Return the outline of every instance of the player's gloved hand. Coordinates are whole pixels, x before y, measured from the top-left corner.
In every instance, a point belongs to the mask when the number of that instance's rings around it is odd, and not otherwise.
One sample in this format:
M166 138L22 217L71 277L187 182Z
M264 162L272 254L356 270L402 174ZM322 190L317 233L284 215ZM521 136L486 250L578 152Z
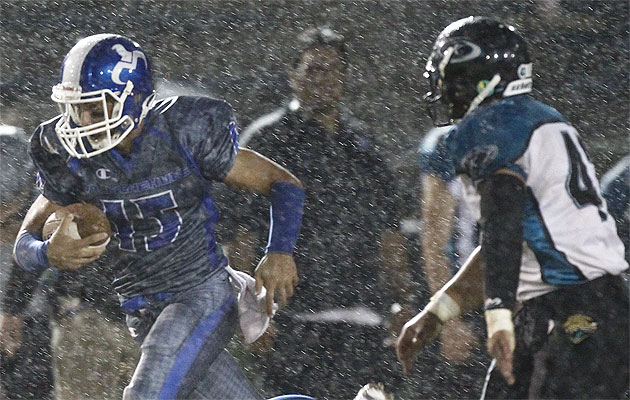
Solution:
M410 320L404 325L396 343L396 350L398 358L402 365L404 373L409 373L412 369L416 358L419 351L434 340L439 335L442 325L440 319L434 314L425 309Z
M515 346L515 337L511 311L507 309L493 309L485 312L488 335L488 340L487 345L489 354L495 359L500 372L509 385L515 384L515 378L513 374L513 357Z
M106 248L107 242L98 245L96 244L110 237L107 233L96 233L85 238L81 238L78 233L77 224L73 222L74 216L70 214L63 218L58 227L52 235L49 240L47 248L47 255L49 263L61 270L68 271L76 271L84 265L94 261L102 255Z
M293 296L293 290L298 282L298 278L296 264L291 254L269 251L261 260L255 270L256 288L256 294L259 294L263 286L266 288L266 309L269 316L273 315L274 296L281 306L287 304L287 299Z
M15 356L22 344L22 339L24 323L22 317L15 315L6 313L2 313L0 321L0 351L1 351L11 358Z

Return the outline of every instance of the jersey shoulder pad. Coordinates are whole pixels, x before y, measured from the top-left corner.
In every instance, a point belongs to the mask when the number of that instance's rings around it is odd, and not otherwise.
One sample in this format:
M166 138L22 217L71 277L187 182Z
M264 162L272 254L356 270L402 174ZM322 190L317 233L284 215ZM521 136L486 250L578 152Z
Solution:
M468 175L474 180L482 179L502 168L510 167L527 149L532 133L543 124L565 121L562 115L552 108L537 101L526 95L520 95L501 100L479 109L464 118L451 133L447 139L447 145L454 159L456 171Z
M30 146L31 150L36 149L41 149L44 153L55 154L64 157L68 157L69 155L57 137L55 130L55 127L61 117L60 115L39 125L31 136L30 141Z
M168 130L178 137L181 144L187 147L206 140L217 133L217 127L228 127L230 123L236 124L235 117L231 106L225 101L203 96L174 96L157 101L152 110L151 124L159 129Z
M195 169L206 178L214 180L223 180L234 162L238 146L238 136L236 119L231 106L225 101L203 96L180 96L176 98L165 99L157 103L154 107L149 129L157 129L164 132L169 132L176 141L181 149L194 164Z
M39 125L31 137L28 152L37 170L38 176L38 183L40 190L48 199L58 204L63 205L69 204L76 201L76 193L81 187L81 183L77 177L72 174L67 164L71 157L63 147L57 138L55 131L55 126L60 116Z

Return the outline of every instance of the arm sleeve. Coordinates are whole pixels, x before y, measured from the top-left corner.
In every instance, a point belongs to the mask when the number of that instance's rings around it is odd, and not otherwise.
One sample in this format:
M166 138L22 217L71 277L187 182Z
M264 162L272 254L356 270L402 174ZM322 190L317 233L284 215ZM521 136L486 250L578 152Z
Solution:
M481 198L482 253L486 264L485 277L485 287L486 309L503 308L513 309L516 303L516 293L518 285L522 252L523 214L525 187L521 180L513 175L499 173L491 175L479 183L479 191Z

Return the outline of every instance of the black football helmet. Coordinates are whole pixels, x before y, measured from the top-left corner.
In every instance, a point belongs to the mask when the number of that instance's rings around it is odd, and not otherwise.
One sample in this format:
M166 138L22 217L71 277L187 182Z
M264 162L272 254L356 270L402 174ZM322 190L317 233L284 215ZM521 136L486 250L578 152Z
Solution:
M455 123L485 101L530 92L532 88L532 67L526 43L514 27L490 18L471 16L452 23L441 32L436 41L427 63L424 75L429 81L430 90L424 97L427 104L429 114L437 127Z

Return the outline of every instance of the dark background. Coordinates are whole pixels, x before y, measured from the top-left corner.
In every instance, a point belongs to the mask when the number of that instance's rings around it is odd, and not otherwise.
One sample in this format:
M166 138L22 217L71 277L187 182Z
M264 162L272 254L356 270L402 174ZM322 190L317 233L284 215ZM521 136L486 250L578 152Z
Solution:
M583 0L464 1L460 0L399 1L219 0L98 1L19 1L3 0L0 17L0 76L3 102L0 113L7 113L9 104L17 106L22 118L20 123L30 133L40 121L54 117L56 109L49 97L51 87L56 83L63 57L79 38L92 34L108 32L126 35L139 42L152 57L156 81L162 93L204 93L228 100L235 108L242 128L260 115L282 104L289 92L284 70L294 57L295 36L305 28L326 24L343 34L348 40L350 67L344 104L371 126L383 145L392 167L400 172L401 186L415 185L416 149L423 133L430 125L421 97L426 88L422 73L426 58L438 32L452 21L473 14L493 16L515 25L528 40L534 61L535 95L569 117L583 136L597 170L601 174L628 151L630 14L628 0L597 1Z

